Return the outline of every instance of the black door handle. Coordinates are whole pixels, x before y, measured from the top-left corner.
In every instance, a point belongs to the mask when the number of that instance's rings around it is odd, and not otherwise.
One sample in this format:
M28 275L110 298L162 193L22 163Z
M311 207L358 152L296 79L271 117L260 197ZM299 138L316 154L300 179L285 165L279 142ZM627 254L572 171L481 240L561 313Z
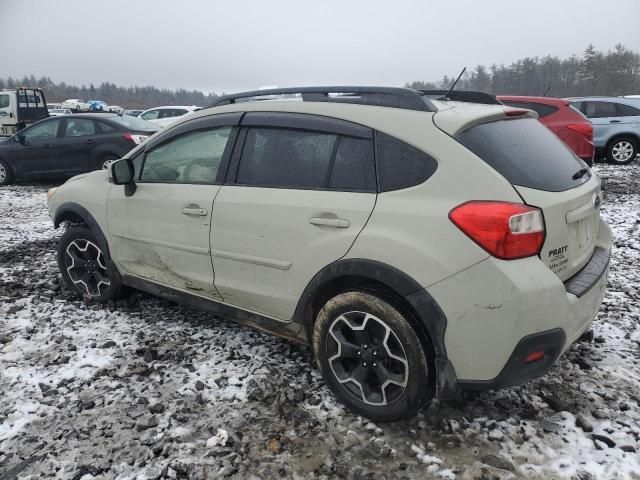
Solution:
M622 121L618 120L610 120L609 123L619 123Z

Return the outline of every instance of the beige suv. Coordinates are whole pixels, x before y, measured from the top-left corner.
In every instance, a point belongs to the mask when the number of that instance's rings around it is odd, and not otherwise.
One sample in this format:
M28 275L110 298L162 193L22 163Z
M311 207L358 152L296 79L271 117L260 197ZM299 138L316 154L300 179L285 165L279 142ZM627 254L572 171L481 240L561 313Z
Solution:
M128 286L228 316L311 346L323 377L336 396L353 410L381 422L410 416L433 397L447 398L464 389L489 389L513 385L544 374L558 358L589 326L600 306L606 281L611 244L610 229L600 220L600 180L528 111L497 105L477 105L427 98L419 92L402 88L332 87L259 91L222 97L212 106L157 134L109 169L76 177L49 193L49 210L55 225L68 225L58 247L59 268L66 283L84 297L100 302L115 298Z

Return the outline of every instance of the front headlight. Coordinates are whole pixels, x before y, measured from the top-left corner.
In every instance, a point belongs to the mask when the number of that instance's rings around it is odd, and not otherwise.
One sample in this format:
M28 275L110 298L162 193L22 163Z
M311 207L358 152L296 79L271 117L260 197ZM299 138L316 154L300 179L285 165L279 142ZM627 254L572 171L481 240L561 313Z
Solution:
M49 189L47 192L47 202L49 201L56 191L58 187L56 187Z

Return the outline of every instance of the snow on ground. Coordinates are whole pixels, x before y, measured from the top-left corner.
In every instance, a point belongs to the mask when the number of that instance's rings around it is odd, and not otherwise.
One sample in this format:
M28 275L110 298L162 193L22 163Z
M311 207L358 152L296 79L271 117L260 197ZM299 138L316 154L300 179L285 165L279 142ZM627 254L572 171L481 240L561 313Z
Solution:
M283 478L386 478L505 479L509 478L640 479L640 231L640 163L627 166L597 166L599 172L606 180L608 192L603 214L614 230L615 242L609 285L603 306L594 324L595 341L578 343L566 353L546 376L521 387L466 396L451 402L435 402L411 421L377 425L344 410L329 394L312 363L310 349L201 312L138 293L119 303L103 306L81 302L61 285L54 256L58 236L45 210L46 186L17 186L0 189L0 480L17 478L102 479L212 478L262 479Z

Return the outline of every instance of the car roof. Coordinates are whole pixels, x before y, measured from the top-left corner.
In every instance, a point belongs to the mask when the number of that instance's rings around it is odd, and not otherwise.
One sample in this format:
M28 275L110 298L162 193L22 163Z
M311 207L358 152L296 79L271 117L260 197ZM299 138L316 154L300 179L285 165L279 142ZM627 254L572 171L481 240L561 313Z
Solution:
M108 119L112 119L118 117L119 117L119 115L114 113L81 113L77 114L73 114L71 117L76 118L97 119L95 120L103 119L101 120Z
M619 97L611 96L586 96L584 97L576 97L566 98L566 100L571 102L582 101L604 101L614 103L618 103L636 107L638 106L638 99L632 98Z
M422 129L434 125L430 120L433 115L438 115L438 126L451 135L477 124L508 118L505 112L514 108L502 105L492 105L463 102L430 100L436 108L436 112L381 106L344 103L303 101L276 99L227 104L208 108L194 112L178 122L174 126L194 119L222 113L243 112L271 112L302 113L333 117L349 121L387 132L409 130L408 125L420 124ZM520 118L528 117L537 118L537 113L524 109ZM402 139L403 135L399 132L396 136Z
M192 110L199 107L197 107L192 105L190 106L182 106L177 105L173 106L163 106L153 107L146 110L146 111L151 110L171 109L180 108L190 110Z
M568 99L564 99L551 97L531 96L507 95L498 95L497 98L502 101L527 102L537 103L556 106L566 106L570 103Z

